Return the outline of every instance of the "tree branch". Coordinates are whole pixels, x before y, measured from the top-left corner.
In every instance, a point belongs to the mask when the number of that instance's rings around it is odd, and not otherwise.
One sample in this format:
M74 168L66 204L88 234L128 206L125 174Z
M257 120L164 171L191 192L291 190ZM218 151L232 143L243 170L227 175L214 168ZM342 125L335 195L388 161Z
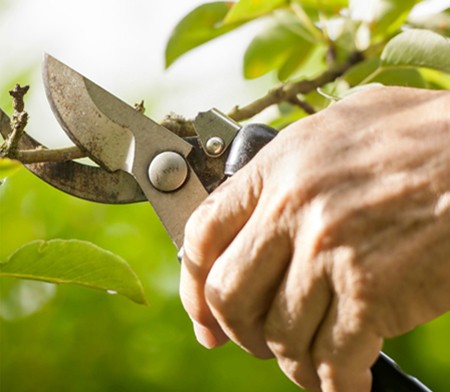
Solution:
M51 149L39 148L31 150L20 150L16 151L14 158L18 160L24 164L28 164L48 162L60 162L83 158L88 156L83 152L76 146L71 147L62 148L56 149Z
M300 94L307 94L333 81L342 75L355 64L362 61L363 57L361 53L356 52L350 56L347 62L342 65L338 66L326 71L322 74L315 78L310 80L305 79L294 83L284 84L272 90L266 95L243 107L236 106L228 115L236 121L241 121L252 117L261 112L265 109L275 104L283 102L290 102Z
M295 105L299 107L306 113L311 115L316 113L316 111L313 106L312 106L307 102L303 100L302 100L297 96L293 98L289 101L294 105Z

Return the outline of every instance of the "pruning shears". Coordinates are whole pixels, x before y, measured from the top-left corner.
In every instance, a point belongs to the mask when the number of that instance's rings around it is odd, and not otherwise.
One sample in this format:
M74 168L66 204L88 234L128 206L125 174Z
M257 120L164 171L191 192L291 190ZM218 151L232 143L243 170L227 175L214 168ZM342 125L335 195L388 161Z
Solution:
M53 111L61 126L73 142L96 163L98 167L70 161L66 162L31 164L27 166L32 172L48 183L65 192L81 198L101 203L120 204L147 201L151 204L177 248L181 249L185 224L193 211L215 188L242 167L266 144L276 136L276 131L266 125L258 124L241 125L215 109L199 113L194 121L195 136L181 137L143 114L53 57L46 55L44 65L44 79L47 96ZM372 368L373 378L372 392L406 392L430 390L416 379L402 372L395 362L382 353ZM43 147L35 140L25 134L20 141L19 148L28 149ZM9 119L0 109L0 131L5 139L10 134Z

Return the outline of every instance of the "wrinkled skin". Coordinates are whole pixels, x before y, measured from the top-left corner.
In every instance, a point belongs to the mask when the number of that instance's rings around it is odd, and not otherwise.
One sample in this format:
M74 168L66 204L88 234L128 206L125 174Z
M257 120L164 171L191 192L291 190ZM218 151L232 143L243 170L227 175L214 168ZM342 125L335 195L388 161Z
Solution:
M216 347L230 339L259 358L275 357L284 373L296 383L312 391L369 391L371 384L370 368L378 356L384 338L400 335L450 310L450 92L380 87L357 93L321 112L288 127L268 145L243 169L214 192L193 214L186 227L180 294L185 308L193 321L197 339L206 347Z

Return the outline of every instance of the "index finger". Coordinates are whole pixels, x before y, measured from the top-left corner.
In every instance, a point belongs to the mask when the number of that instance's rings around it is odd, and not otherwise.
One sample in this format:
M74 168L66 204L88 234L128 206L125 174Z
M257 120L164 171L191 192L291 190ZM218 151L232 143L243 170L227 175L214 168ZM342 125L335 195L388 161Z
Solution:
M205 298L205 283L209 273L215 261L233 240L248 220L256 207L262 188L262 181L253 165L249 164L232 178L223 184L201 204L188 221L185 231L184 254L183 253L180 286L180 296L184 307L190 317L194 322L194 327L198 340L207 347L212 347L222 344L227 340L226 336L212 314Z

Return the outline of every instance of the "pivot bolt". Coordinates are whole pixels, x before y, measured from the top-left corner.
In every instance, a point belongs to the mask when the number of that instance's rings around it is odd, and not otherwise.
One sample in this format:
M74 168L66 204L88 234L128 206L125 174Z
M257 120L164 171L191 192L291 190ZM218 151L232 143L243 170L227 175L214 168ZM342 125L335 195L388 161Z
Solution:
M176 152L167 151L159 154L153 159L149 166L148 173L151 184L158 190L164 192L171 192L180 188L186 181L188 174L188 166L184 158Z
M207 153L213 156L217 156L221 154L223 151L225 147L225 143L223 139L217 136L214 136L207 140L206 145L206 149Z

